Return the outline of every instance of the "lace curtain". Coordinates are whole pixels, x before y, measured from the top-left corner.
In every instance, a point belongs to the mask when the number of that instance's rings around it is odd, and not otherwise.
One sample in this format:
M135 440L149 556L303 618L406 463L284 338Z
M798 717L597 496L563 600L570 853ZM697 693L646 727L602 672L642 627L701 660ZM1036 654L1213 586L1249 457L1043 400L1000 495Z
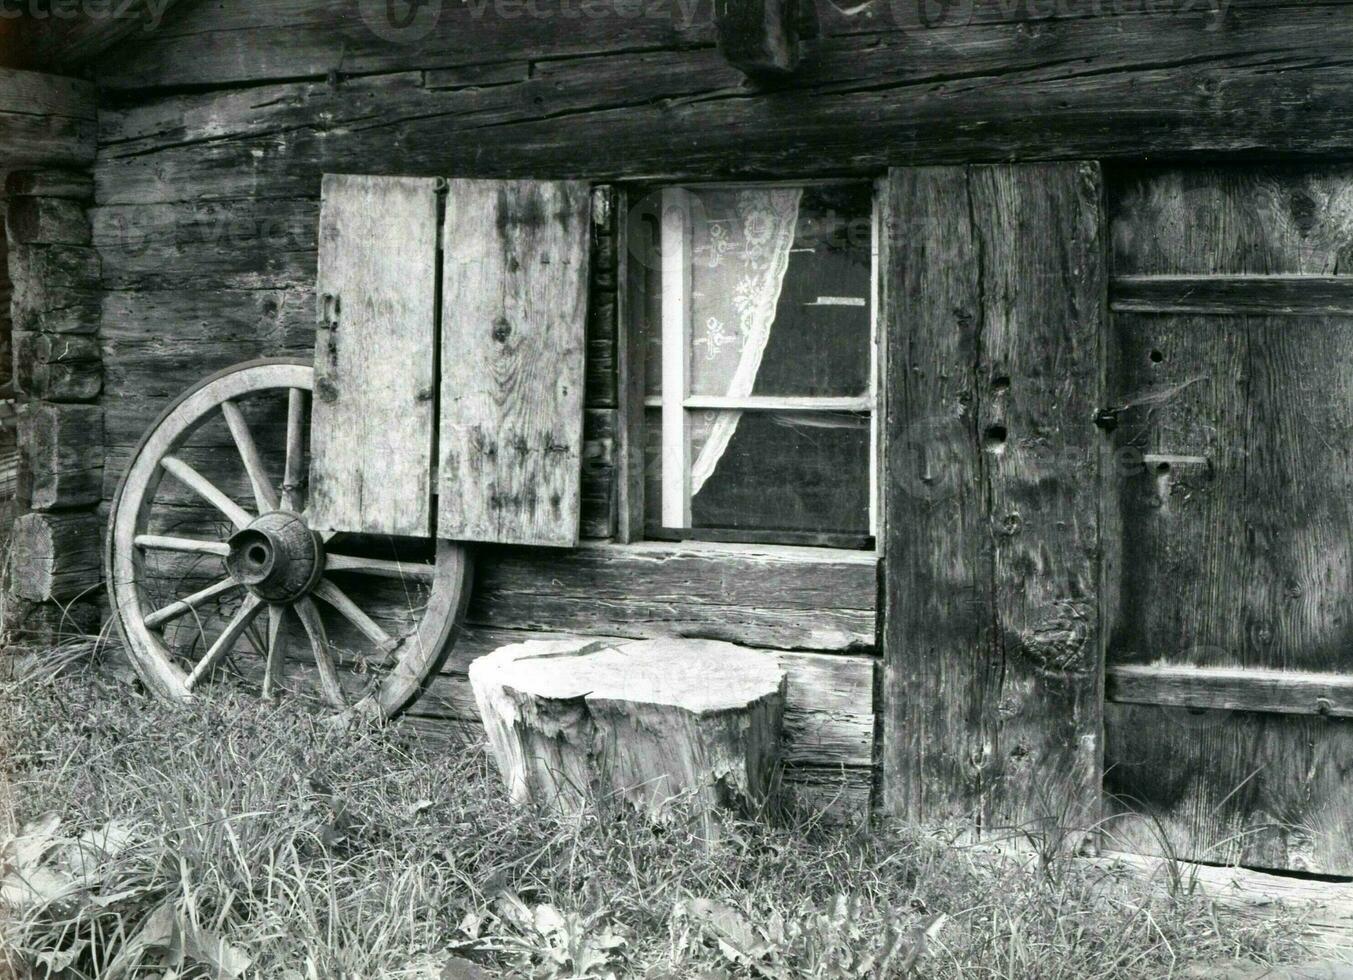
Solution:
M693 194L691 238L692 264L690 379L692 394L745 398L752 393L771 331L794 238L802 190L794 188L765 188L761 189L699 191ZM716 468L738 427L741 411L696 411L691 414L692 494L698 493Z

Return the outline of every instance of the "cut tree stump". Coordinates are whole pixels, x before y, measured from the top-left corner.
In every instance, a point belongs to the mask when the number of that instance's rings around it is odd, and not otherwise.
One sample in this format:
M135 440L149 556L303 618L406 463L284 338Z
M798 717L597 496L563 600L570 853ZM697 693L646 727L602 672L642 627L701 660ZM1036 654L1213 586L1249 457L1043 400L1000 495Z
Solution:
M712 838L718 829L711 815L725 809L746 815L757 811L771 792L780 738L786 676L774 656L718 641L667 639L641 641L575 639L525 642L503 647L471 664L470 679L495 760L515 802L538 802L566 814L577 813L589 803L623 799L656 821L672 815L668 804L680 797Z

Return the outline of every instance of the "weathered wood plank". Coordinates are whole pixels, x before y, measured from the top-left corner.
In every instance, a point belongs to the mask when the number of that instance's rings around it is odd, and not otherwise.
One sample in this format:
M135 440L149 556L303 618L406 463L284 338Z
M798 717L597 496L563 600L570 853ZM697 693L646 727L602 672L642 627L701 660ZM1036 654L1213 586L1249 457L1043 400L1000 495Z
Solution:
M1109 667L1254 674L1260 688L1273 672L1348 673L1350 666L1345 624L1353 615L1350 587L1353 462L1343 448L1353 436L1353 390L1342 366L1353 338L1349 316L1122 314L1115 318L1115 342L1122 369L1109 402L1119 408L1115 438L1124 466L1118 482L1124 513L1122 611L1109 648ZM1136 847L1158 849L1163 832L1178 855L1203 860L1234 860L1253 865L1347 874L1353 839L1353 786L1341 761L1353 745L1353 732L1344 718L1236 710L1221 703L1188 707L1117 703L1106 709L1106 785L1122 815L1120 833ZM1159 170L1134 173L1116 195L1114 236L1116 269L1132 275L1340 275L1348 265L1352 177L1347 168L1315 167L1302 171Z
M455 540L564 546L578 543L585 354L591 196L586 184L451 180L446 203L443 302L438 536Z
M1170 313L1284 316L1353 315L1353 277L1311 276L1120 276L1113 279L1111 286L1111 309L1117 313Z
M874 647L877 560L874 554L821 549L724 545L669 545L653 542L622 546L588 543L567 554L526 548L483 549L476 559L476 585L467 617L478 625L643 637L678 636L719 639L772 649L866 652Z
M81 167L93 163L97 136L95 87L89 82L39 73L0 68L0 171L33 167Z
M1220 711L1243 711L1333 717L1353 717L1353 674L1271 670L1251 668L1150 665L1119 665L1107 669L1106 697L1109 701Z
M1342 47L1350 9L1342 4L1266 5L1248 5L1220 30L1213 12L1198 10L1045 20L1034 30L1020 22L947 24L930 30L891 29L822 38L809 62L783 87L751 96L712 47L610 46L588 31L588 56L565 57L552 33L550 54L522 81L476 88L426 89L420 71L349 79L334 88L319 80L173 98L109 114L99 186L106 201L186 199L205 191L216 197L313 195L321 172L362 165L383 172L604 179L639 176L782 175L865 172L890 164L984 160L1118 157L1189 151L1339 153L1353 145L1346 105L1353 76ZM532 58L536 29L559 25L524 17L499 26L491 19L467 26L455 44L508 47L508 59ZM413 49L387 49L406 68L434 67ZM701 133L673 153L672 131ZM243 43L243 32L210 35L213 43ZM292 41L285 30L274 35L273 46ZM323 77L337 57L312 74Z
M316 528L422 537L431 537L432 460L436 400L436 353L437 183L430 180L326 175L321 219L315 380L311 426L310 521Z
M994 734L989 806L983 826L1018 826L1028 820L1053 818L1084 828L1098 819L1102 776L1102 702L1104 643L1099 621L1099 486L1095 480L1102 436L1091 422L1100 403L1107 288L1102 178L1097 163L975 168L970 172L968 205L977 229L981 281L976 402L993 558L996 674L978 700Z
M963 168L906 168L892 171L883 187L880 251L881 329L888 333L884 518L883 696L882 811L915 822L981 818L992 721L971 709L993 682L990 543L983 504L975 402L981 293L977 233L968 210L968 175Z
M884 214L884 324L889 333L888 474L884 494L886 545L884 803L892 814L932 823L960 815L984 829L1057 818L1089 826L1097 812L1101 778L1100 711L1102 657L1098 603L1099 503L1093 479L1101 446L1092 420L1102 370L1101 337L1106 315L1100 177L1094 164L1056 164L894 171L889 177Z

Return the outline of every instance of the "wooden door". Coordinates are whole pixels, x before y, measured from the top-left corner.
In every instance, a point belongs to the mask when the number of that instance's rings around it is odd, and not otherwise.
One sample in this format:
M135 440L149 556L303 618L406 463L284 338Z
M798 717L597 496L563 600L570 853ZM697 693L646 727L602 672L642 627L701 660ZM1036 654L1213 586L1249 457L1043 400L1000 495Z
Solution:
M1107 653L1106 787L1113 812L1108 841L1121 849L1330 873L1353 873L1353 714L1353 278L1353 167L1301 172L1246 170L1133 172L1110 182L1113 253L1111 405L1117 409L1114 466L1105 469L1106 493L1121 504L1121 581Z

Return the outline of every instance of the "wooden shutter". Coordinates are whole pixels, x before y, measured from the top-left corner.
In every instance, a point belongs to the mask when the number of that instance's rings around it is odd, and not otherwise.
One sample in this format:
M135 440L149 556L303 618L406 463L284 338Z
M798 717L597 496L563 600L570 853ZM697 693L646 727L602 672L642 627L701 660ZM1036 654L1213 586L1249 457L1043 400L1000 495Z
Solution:
M435 418L435 317L437 253L437 180L427 179L325 175L320 223L318 302L320 306L315 359L316 375L312 415L312 457L309 507L311 524L320 529L428 537L431 533L431 472Z
M891 814L928 822L960 817L989 832L1048 824L1087 828L1098 812L1101 782L1102 648L1099 601L1100 494L1095 475L1105 439L1092 422L1100 397L1106 294L1100 171L1093 163L904 169L890 172L882 200L881 323L887 331L886 409L884 694L884 806Z
M569 182L453 180L449 182L444 231L444 255L438 536L458 540L558 546L576 545L579 531L586 303L589 256L590 192L586 184Z

